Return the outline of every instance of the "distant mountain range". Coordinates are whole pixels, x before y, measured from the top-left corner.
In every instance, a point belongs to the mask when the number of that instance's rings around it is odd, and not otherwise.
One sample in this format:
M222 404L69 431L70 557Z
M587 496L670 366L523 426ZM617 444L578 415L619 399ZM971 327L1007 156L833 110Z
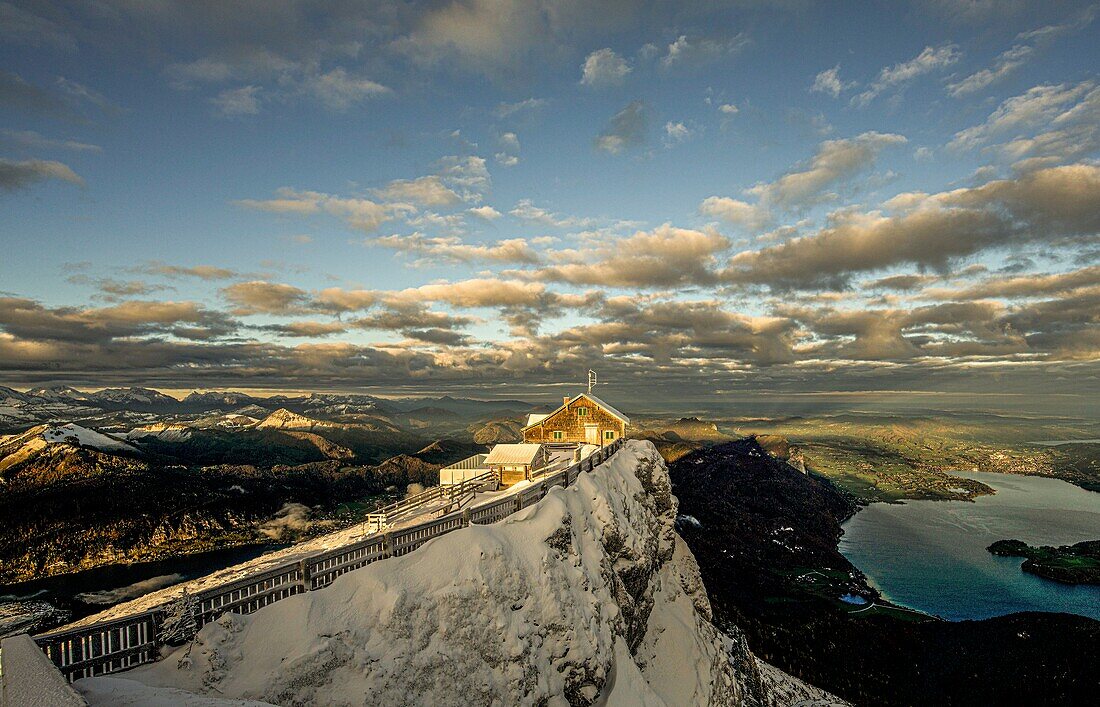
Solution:
M0 584L103 565L147 560L232 545L271 541L257 529L288 503L305 504L325 524L353 522L376 502L402 494L410 483L436 484L438 467L485 450L487 444L519 440L519 419L532 406L519 400L483 401L443 397L394 400L365 395L323 394L261 397L235 391L195 392L181 399L148 388L122 388L85 392L68 387L39 388L23 392L0 386L0 532L9 541L0 546Z

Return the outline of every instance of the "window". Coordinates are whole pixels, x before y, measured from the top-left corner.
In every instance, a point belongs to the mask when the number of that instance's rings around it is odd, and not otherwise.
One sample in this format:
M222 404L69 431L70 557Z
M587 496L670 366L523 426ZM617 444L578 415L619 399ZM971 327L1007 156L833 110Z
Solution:
M604 438L607 440L614 440L615 436L615 432L611 430L606 430L604 433Z
M584 406L576 408L578 417L586 417L588 414L588 408Z
M559 440L563 439L563 432L560 430L557 430L553 431L553 439L555 440Z

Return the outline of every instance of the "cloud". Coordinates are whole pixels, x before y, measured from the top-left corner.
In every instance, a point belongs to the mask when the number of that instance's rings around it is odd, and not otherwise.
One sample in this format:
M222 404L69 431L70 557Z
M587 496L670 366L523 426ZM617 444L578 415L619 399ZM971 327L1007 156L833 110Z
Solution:
M727 197L712 196L705 199L698 208L703 215L714 217L735 225L751 230L763 228L770 220L770 214L762 207L739 200Z
M582 72L581 84L594 87L620 86L632 69L626 60L609 48L605 48L594 51L587 56L581 68Z
M913 193L898 195L885 204L895 213L843 211L832 215L831 223L813 234L756 251L745 251L734 256L722 276L732 282L768 284L775 288L844 287L852 273L876 270L894 265L909 264L945 270L953 260L991 248L1031 242L1052 242L1085 237L1100 230L1100 212L1093 206L1100 197L1100 166L1076 165L1035 171L1011 180L992 181L978 187L959 189L932 195Z
M748 192L759 197L763 204L787 209L804 207L828 198L825 192L832 187L853 177L874 164L882 150L888 147L905 144L908 140L902 135L873 132L864 133L854 138L831 140L823 142L804 170L789 172L774 182L755 187Z
M936 282L939 278L931 275L911 274L903 274L884 277L864 284L863 288L869 290L886 290L909 291L917 290L931 282Z
M418 232L407 235L394 235L368 239L366 243L420 256L419 262L455 262L459 263L482 262L517 263L532 264L540 262L539 256L523 238L506 239L490 244L469 244L454 236L429 237Z
M60 149L78 152L102 152L102 148L97 145L85 143L73 140L60 140L47 138L34 131L18 131L5 129L0 131L0 137L3 141L21 148L46 149Z
M67 120L75 120L78 116L69 105L55 95L36 86L28 83L16 74L0 70L0 106L9 107L21 112Z
M166 288L162 286L154 285L138 280L122 281L110 278L92 278L78 274L67 278L70 283L92 286L101 292L100 297L109 301L115 301L136 296L143 296L152 294Z
M558 228L582 228L589 227L595 224L595 220L590 218L569 216L564 216L535 205L530 199L521 199L509 213L511 215L522 220Z
M955 44L948 44L937 47L927 46L915 57L909 61L898 63L891 67L884 67L876 78L865 91L852 99L853 105L866 106L884 91L904 85L923 75L949 67L961 59L961 53Z
M28 298L0 298L0 329L20 339L82 343L105 342L117 338L156 334L172 334L186 339L203 340L226 335L235 329L235 323L225 315L189 301L127 301L104 308L46 307Z
M102 94L85 85L64 77L58 77L55 83L59 90L67 94L73 102L82 105L90 105L95 107L103 114L109 116L118 116L126 111L111 101Z
M231 269L211 265L183 266L173 265L157 261L151 261L143 265L131 269L137 272L174 278L192 277L209 281L234 278L239 274Z
M639 100L629 104L622 110L611 118L607 127L596 139L595 145L598 150L613 154L619 154L626 150L643 145L646 140L646 134L648 123L648 111L644 103Z
M1097 12L1097 5L1087 7L1076 19L1060 25L1049 25L1027 32L1020 33L1016 38L1018 42L995 58L992 66L972 73L948 85L947 90L952 97L959 98L981 91L1011 75L1030 60L1040 47L1063 35L1082 29L1093 21Z
M319 338L345 332L348 326L340 322L330 322L308 321L303 320L290 322L284 324L266 325L263 330L278 334L287 337Z
M982 90L1004 79L1026 63L1027 59L1034 53L1034 47L1027 45L1016 45L1001 53L995 60L993 67L980 70L969 75L959 80L948 84L947 91L952 97L959 98Z
M380 301L380 293L370 290L346 290L339 288L327 288L318 292L314 299L314 305L317 309L334 313L339 313L369 309Z
M512 103L499 103L493 113L500 118L506 118L522 112L537 110L547 105L549 101L545 99L532 97L524 100Z
M437 173L443 181L457 191L464 201L478 202L488 192L491 186L491 178L487 168L485 159L477 156L447 156L436 162Z
M821 143L814 155L804 167L790 171L774 182L758 184L747 190L746 194L755 197L758 203L754 204L734 198L714 196L706 198L700 206L700 212L751 229L762 228L772 219L774 211L798 211L837 198L830 190L849 181L875 164L881 152L886 148L907 143L906 137L900 135L867 132L852 138L829 140Z
M462 197L443 183L443 179L437 175L432 175L410 180L393 180L385 188L372 190L375 195L386 201L407 201L433 207L448 206L456 204L462 201Z
M1100 149L1100 86L1090 80L1074 85L1040 85L1002 102L984 122L956 133L947 147L956 150L988 149L1013 162L1016 170L1023 171L1077 160Z
M260 113L260 90L258 86L251 85L233 89L222 90L216 97L209 99L218 114L227 117L245 115L254 115Z
M825 93L835 98L839 97L840 93L855 86L856 82L843 82L839 76L840 64L817 74L814 82L810 90L813 92Z
M425 301L444 302L457 307L473 308L484 307L501 307L525 305L535 305L543 301L545 294L545 287L538 283L500 279L481 278L449 283L430 284L402 290L387 294L387 298L397 302L421 302Z
M1019 276L990 278L983 282L962 287L932 289L925 292L925 296L938 299L969 300L995 298L1029 298L1065 294L1079 289L1100 287L1100 266L1090 266L1062 273L1046 274L1028 274Z
M35 183L51 179L57 179L84 187L84 180L68 166L58 161L33 159L32 160L16 161L0 158L0 189L11 191L25 188Z
M469 214L485 221L493 221L501 217L501 213L493 207L488 205L478 207L474 207L467 210Z
M181 574L168 574L154 577L136 582L125 586L107 590L100 590L73 595L79 600L87 604L100 605L112 605L138 597L182 582L186 578Z
M339 67L330 71L305 78L302 83L303 91L314 96L330 110L343 111L355 104L373 97L390 93L391 89L367 78L353 76L344 69Z
M682 122L667 121L664 127L666 146L671 146L687 140L693 135L693 131Z
M316 520L311 518L312 511L309 507L299 503L288 502L271 519L258 525L257 529L259 533L273 540L284 540L293 538L299 534L310 530L316 527L327 527L333 522Z
M67 52L75 51L78 47L75 38L55 22L18 7L8 2L0 2L0 37L5 43L36 47L47 47Z
M514 166L519 163L520 142L517 135L513 132L504 132L498 138L498 143L501 147L502 151L495 153L494 158L498 164L509 167Z
M628 237L618 239L580 252L547 255L548 265L532 271L515 271L514 275L534 280L564 282L576 285L600 285L610 287L633 287L647 289L715 283L717 279L713 267L717 262L716 254L729 248L730 242L726 237L712 230L703 231L678 228L665 224L650 231L639 231ZM559 262L570 259L575 262Z
M412 205L399 203L381 204L364 198L340 197L315 191L300 191L287 187L277 190L278 198L266 200L245 199L236 201L237 205L247 208L281 214L304 216L323 212L341 218L352 228L370 233L386 222L415 210Z
M228 302L236 305L235 314L245 314L267 313L272 314L292 314L304 311L309 300L308 294L304 290L290 285L257 280L245 282L235 283L222 289L221 292Z
M718 108L719 112L726 116L733 115L739 113L739 109L736 105L729 103L722 103Z
M661 60L661 66L667 69L678 66L701 65L738 52L748 46L750 40L746 34L741 33L725 39L698 37L689 39L687 35L681 35L668 46L665 56Z

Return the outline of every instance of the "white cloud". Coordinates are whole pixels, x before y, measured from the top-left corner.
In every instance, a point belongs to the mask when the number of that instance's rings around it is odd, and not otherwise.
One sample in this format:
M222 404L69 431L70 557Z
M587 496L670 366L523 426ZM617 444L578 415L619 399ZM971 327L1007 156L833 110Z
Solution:
M393 180L384 188L372 190L372 193L386 201L409 201L428 206L436 207L453 205L461 201L461 197L453 190L444 184L442 178L437 175L431 175L409 180Z
M835 98L839 97L841 92L855 86L856 82L846 82L841 79L839 75L840 64L818 73L810 90L814 92L826 93Z
M689 139L693 133L683 122L676 122L668 121L664 126L666 146L671 146Z
M391 92L389 88L369 79L352 76L344 68L336 68L326 73L308 77L303 82L303 90L319 99L329 110L342 111L366 99Z
M661 60L661 65L666 68L670 68L680 65L697 65L709 62L724 56L737 53L749 44L750 40L746 34L741 33L726 39L699 37L689 39L688 35L681 35L668 45L666 54Z
M853 105L865 106L883 92L891 88L903 85L923 75L951 66L961 58L961 53L956 45L948 44L937 47L927 46L914 59L883 68L874 82L863 92L853 98Z
M549 104L546 99L532 97L515 103L499 103L494 112L498 117L505 118L521 112L535 110Z
M49 149L61 149L79 152L102 152L102 148L97 145L84 143L72 140L60 140L47 138L34 131L18 131L5 129L0 131L0 140L24 148Z
M485 205L468 209L467 212L473 216L486 221L492 221L501 217L501 213L493 207L488 205Z
M217 112L224 116L254 115L260 112L260 90L258 86L250 85L234 89L227 89L222 91L215 97L210 99Z
M600 87L621 85L632 69L627 61L609 48L605 48L594 51L587 56L582 66L582 73L581 84L594 87Z
M770 218L767 210L757 205L750 204L744 201L726 197L712 196L705 199L701 204L699 208L702 214L720 219L729 223L753 230L763 227Z
M736 105L729 103L726 103L719 105L718 111L725 115L733 115L739 113L739 109Z

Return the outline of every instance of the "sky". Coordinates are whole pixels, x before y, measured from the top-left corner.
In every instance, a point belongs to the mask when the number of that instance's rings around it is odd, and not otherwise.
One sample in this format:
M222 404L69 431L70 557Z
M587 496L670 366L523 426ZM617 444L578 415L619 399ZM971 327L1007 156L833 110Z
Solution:
M183 2L127 0L0 2L0 384L140 385L176 389L486 391L496 394L583 381L589 367L627 397L707 397L741 393L999 396L1088 398L1100 390L1100 6L1077 2L914 0L910 2L528 0Z

